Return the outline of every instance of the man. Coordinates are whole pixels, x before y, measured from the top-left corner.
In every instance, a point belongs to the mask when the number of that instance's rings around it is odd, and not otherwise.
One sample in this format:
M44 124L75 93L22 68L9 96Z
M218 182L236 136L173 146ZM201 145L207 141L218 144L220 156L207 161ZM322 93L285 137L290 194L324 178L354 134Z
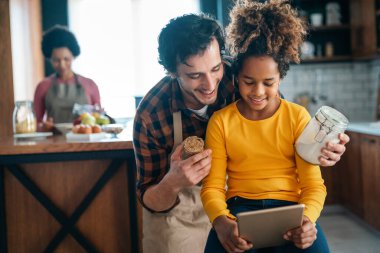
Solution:
M204 15L189 14L173 19L162 30L159 36L159 62L168 71L168 76L165 77L149 91L140 104L135 117L133 139L137 165L137 189L138 197L143 206L143 252L203 252L210 227L210 223L205 214L199 197L200 187L196 185L207 175L210 169L212 156L208 149L185 160L181 159L182 147L181 143L184 138L194 135L204 138L208 119L213 112L222 108L235 100L235 89L232 82L230 63L222 53L224 49L224 37L223 30L214 19ZM341 135L341 144L330 144L329 150L325 149L320 160L323 166L330 166L335 164L345 150L344 144L349 141L348 135Z

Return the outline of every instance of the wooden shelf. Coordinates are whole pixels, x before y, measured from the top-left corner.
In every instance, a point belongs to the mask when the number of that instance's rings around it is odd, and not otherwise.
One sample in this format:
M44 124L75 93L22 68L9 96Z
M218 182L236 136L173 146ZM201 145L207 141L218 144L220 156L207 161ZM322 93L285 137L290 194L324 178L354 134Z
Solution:
M335 55L337 56L327 57L316 57L308 59L305 59L300 62L302 63L314 63L331 62L337 62L350 61L352 60L352 56L350 55Z
M341 25L331 25L315 26L311 26L310 29L312 31L328 31L345 30L350 30L351 26L348 24L343 24Z

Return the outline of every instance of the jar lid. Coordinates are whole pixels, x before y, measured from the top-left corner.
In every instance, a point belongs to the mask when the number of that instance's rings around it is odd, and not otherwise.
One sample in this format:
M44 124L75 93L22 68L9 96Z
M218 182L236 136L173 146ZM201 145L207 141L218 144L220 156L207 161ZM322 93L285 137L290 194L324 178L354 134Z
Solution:
M33 101L31 100L19 100L21 101L16 101L15 103L16 105L29 104L27 105L32 104L33 104Z
M323 106L316 112L316 117L320 122L324 122L331 126L328 127L338 128L335 130L345 130L347 127L349 122L347 118L341 113L335 109L331 107L327 106ZM326 120L330 122L325 122Z

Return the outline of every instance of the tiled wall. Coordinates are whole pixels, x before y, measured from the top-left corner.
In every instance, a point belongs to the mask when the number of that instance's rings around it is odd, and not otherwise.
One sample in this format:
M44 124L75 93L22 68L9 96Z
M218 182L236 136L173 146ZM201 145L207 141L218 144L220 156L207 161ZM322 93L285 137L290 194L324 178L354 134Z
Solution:
M332 106L346 115L351 122L364 121L373 121L375 118L375 111L378 85L380 81L380 60L369 62L335 63L312 64L291 65L288 73L281 84L280 89L283 94L288 100L295 101L299 94L307 94L312 98L309 104L309 110L312 116L321 105L327 105Z

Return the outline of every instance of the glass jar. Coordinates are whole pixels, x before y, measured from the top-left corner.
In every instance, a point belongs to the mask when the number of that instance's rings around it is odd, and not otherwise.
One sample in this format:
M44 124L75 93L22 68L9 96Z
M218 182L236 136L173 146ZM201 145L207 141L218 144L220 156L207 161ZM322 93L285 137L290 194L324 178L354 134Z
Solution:
M13 130L15 134L27 133L31 133L36 132L37 128L37 122L34 111L33 106L33 102L31 101L16 101L15 106L13 113Z
M326 142L339 143L339 139L338 137L339 133L344 133L348 125L349 121L343 114L336 110L330 107L326 106L322 106L316 113L314 117L310 121L296 141L295 146L297 153L305 160L313 164L320 164L318 159L321 155L321 149L326 146Z

